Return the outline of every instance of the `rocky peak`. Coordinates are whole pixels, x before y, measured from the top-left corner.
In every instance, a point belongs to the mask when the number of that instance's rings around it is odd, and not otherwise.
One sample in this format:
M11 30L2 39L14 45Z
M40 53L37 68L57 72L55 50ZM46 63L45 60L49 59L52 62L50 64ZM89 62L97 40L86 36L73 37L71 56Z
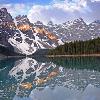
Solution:
M8 13L6 8L1 8L0 11L0 44L7 46L11 45L8 43L8 39L12 36L14 35L14 30L16 29L14 21L11 15L9 14L11 13Z
M15 18L16 20L18 30L19 29L22 31L26 31L31 29L31 24L28 18L27 19L27 15L21 15L23 16L19 15Z
M77 18L79 19L75 19L73 22L74 25L78 24L85 25L86 25L86 24L82 18Z
M30 23L28 17L27 19L27 15L21 15L23 16L19 15L16 17L15 17L17 24L29 24Z
M53 22L51 21L49 21L47 25L47 26L52 27L54 26Z
M97 21L93 21L96 23L100 24L100 20L95 20Z
M10 13L8 13L6 8L1 8L0 11L0 28L6 28L4 29L8 28L13 29L15 28L15 24L14 24L12 16L11 17Z
M38 22L34 23L35 28L36 27L43 28L44 26L42 22L40 21L36 21Z
M1 8L0 11L3 12L8 13L6 8Z
M100 20L96 20L88 25L91 26L91 25L94 26L92 25L96 26L100 26Z

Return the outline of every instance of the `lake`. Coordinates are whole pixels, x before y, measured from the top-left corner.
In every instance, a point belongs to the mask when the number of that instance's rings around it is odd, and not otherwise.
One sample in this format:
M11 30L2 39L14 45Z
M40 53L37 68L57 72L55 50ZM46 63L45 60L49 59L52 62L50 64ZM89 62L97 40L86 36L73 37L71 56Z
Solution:
M25 58L21 59L16 58L12 58L0 60L0 100L100 100L100 57L78 57L58 58L44 58L39 57L35 58Z

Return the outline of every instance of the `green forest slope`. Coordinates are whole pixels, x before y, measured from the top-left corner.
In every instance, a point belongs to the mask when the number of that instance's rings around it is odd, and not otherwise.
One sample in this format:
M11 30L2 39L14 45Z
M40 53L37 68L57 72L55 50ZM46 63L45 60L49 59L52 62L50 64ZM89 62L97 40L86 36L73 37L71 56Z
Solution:
M96 39L84 41L76 41L68 43L66 43L63 45L61 45L57 47L54 49L49 50L48 55L73 55L88 54L100 54L100 38L98 38Z

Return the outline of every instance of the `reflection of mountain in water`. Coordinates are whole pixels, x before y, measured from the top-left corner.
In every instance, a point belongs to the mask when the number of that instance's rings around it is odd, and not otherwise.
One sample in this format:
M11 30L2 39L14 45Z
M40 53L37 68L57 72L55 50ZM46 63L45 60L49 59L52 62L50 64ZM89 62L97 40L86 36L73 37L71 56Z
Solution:
M65 67L55 65L54 63L50 62L38 62L35 60L31 58L27 58L23 59L16 61L14 67L9 71L9 75L8 80L7 78L5 83L4 81L4 87L2 82L2 84L0 84L4 88L1 90L0 88L0 95L2 92L2 96L10 98L8 93L10 93L12 97L15 95L17 95L13 98L16 98L16 96L21 97L29 96L33 94L32 93L31 91L37 90L42 91L46 88L48 87L52 90L54 90L57 86L60 87L60 86L66 88L71 89L69 90L82 91L80 92L84 91L87 86L91 84L92 85L95 87L100 87L100 72L98 71L90 70L82 69L84 70L79 69L63 68ZM11 81L10 82L6 84L7 81ZM9 84L9 88L8 86ZM29 98L28 100L30 100ZM4 90L6 91L3 91Z

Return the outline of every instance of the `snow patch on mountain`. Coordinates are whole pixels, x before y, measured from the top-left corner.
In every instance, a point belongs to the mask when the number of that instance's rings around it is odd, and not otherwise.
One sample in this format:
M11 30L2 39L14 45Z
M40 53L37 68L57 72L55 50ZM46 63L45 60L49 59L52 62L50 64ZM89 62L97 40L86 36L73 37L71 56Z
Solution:
M8 41L15 49L16 47L15 51L17 48L18 51L15 52L17 52L20 51L18 52L23 54L29 55L33 54L37 49L37 47L32 47L34 43L34 42L32 39L33 43L31 45L26 42L25 40L26 38L30 39L24 35L21 31L17 30L15 35L11 38L8 39ZM20 35L20 37L18 36L16 35ZM17 40L20 39L21 38L21 40Z
M15 35L12 37L8 39L8 41L14 48L15 52L27 55L31 55L36 52L36 50L40 49L44 49L56 47L56 44L52 43L53 44L50 44L52 41L50 43L48 42L49 40L47 37L42 39L42 41L39 35L37 34L39 33L35 33L31 34L31 37L27 36L27 34L23 34L20 30L15 30Z

